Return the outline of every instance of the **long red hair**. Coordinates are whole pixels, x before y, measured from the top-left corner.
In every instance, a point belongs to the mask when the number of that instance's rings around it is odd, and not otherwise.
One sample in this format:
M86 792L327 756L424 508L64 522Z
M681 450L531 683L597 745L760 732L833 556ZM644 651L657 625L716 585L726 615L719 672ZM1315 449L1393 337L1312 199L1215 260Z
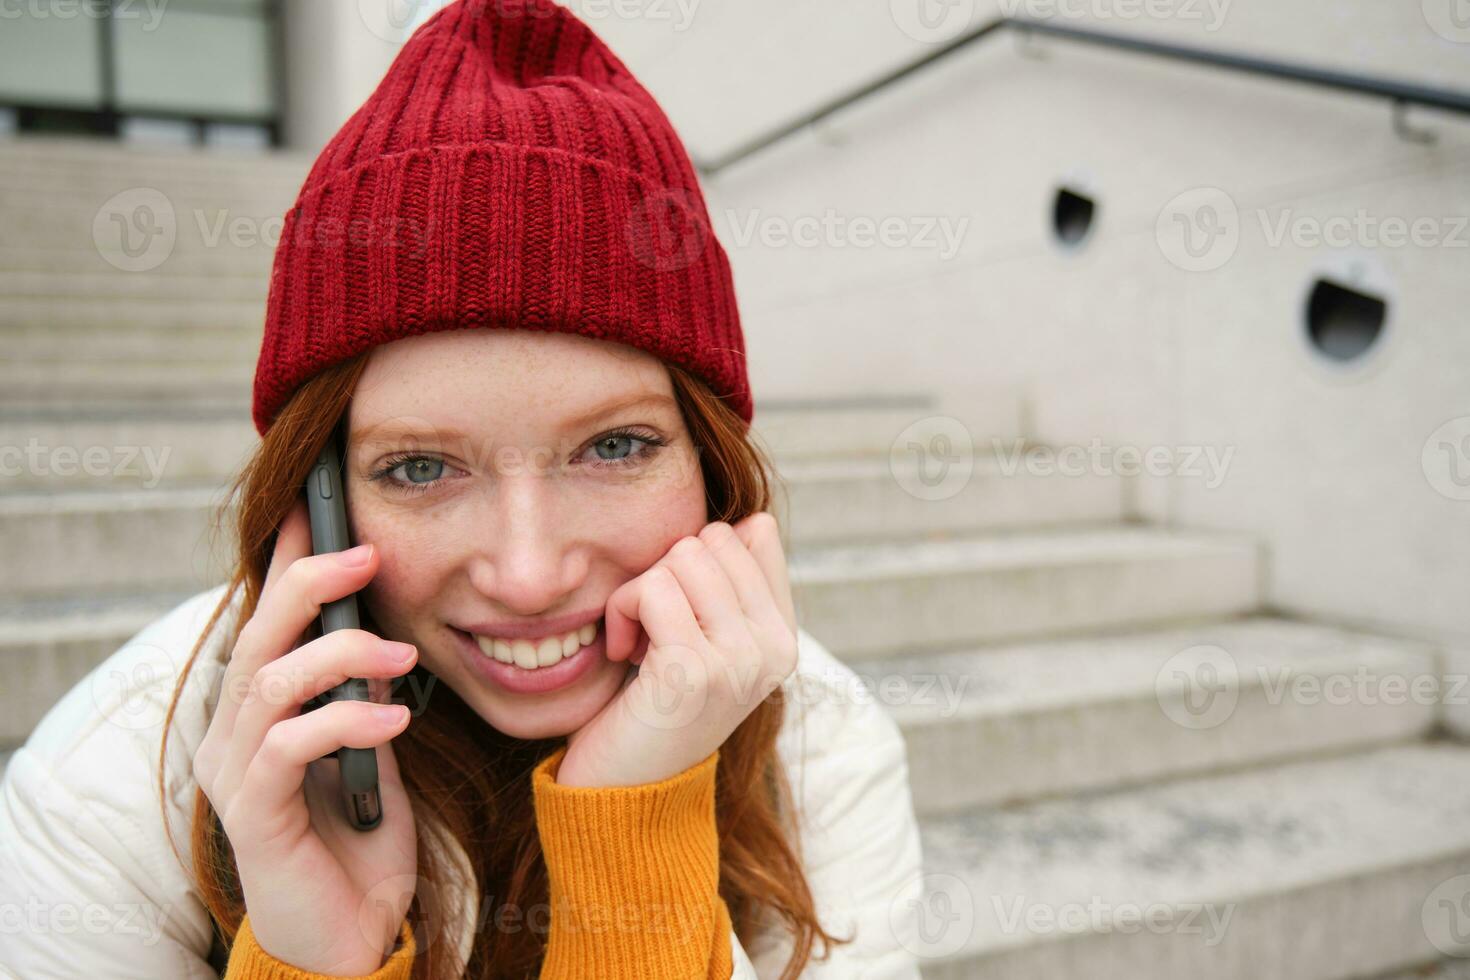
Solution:
M418 664L401 682L434 694L392 744L417 821L419 875L431 894L416 893L409 911L419 950L412 975L417 980L516 978L537 976L545 946L545 928L490 929L498 910L548 909L548 880L536 828L529 776L532 767L566 739L520 740L499 733L445 686ZM721 858L719 888L742 944L748 945L764 927L787 930L793 947L782 980L799 977L819 938L827 948L853 939L832 937L820 924L802 867L789 782L774 745L783 721L783 691L778 687L722 744L717 772L716 809ZM278 416L231 486L217 526L229 526L237 556L227 588L180 675L166 716L160 753L159 802L165 801L163 767L171 721L201 651L216 628L226 629L229 648L257 606L279 525L299 495L312 465L348 406L369 354L364 354L318 373L301 387ZM739 416L700 380L672 364L666 367L700 462L706 489L708 519L733 522L770 507L774 472L768 456L752 439ZM191 831L192 876L226 946L232 943L245 912L238 873L227 837L206 795L197 787ZM448 912L461 906L454 889L463 887L442 849L431 845L430 825L453 836L468 857L479 887L473 947L467 964L459 963L459 930L467 927ZM226 626L223 615L238 598L241 612ZM378 632L364 608L364 628Z

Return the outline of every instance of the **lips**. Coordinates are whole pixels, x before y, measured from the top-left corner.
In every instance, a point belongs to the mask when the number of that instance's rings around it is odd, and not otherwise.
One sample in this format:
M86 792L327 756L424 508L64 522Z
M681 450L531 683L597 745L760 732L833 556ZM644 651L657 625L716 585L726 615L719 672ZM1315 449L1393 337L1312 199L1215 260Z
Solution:
M451 628L466 664L476 675L510 693L523 694L547 693L573 684L605 659L605 632L600 621L582 626L577 630L533 640L527 639L506 640L488 637L456 628ZM511 655L511 663L496 655L497 646ZM574 637L578 646L569 654L564 651ZM521 667L518 661L530 662L533 658L536 666ZM592 635L589 643L582 643L582 637L589 631ZM547 663L541 664L543 649ZM488 641L490 654L483 649Z

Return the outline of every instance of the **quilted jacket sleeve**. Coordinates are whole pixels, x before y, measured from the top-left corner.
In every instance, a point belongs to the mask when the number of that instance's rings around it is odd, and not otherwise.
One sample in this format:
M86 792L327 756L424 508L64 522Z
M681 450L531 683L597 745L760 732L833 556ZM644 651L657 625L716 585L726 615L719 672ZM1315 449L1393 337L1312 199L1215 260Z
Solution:
M827 960L811 959L800 976L817 980L919 980L919 903L922 897L921 845L909 784L906 745L897 723L862 687L858 676L802 630L798 669L789 680L783 756L801 761L788 769L798 812L802 856L819 917L827 931L839 936L855 935L854 942L833 947ZM774 980L790 957L789 939L782 933L769 933L747 947L734 943L734 980Z
M213 936L212 923L165 836L158 797L157 757L162 721L171 696L175 667L188 652L222 588L198 595L141 632L62 697L11 759L0 786L0 972L29 980L78 980L102 976L114 980L216 980L220 971L209 960ZM187 858L192 733L203 731L203 699L185 698L175 718L185 733L169 742L169 804L174 838Z
M44 757L24 747L11 760L0 788L0 908L7 918L0 941L0 963L15 976L31 980L79 980L83 978L214 980L219 975L207 960L211 937L203 908L179 902L186 889L164 865L158 842L141 821L142 815L119 812L102 799L72 787L49 772ZM116 765L110 770L116 779L148 779L147 766Z

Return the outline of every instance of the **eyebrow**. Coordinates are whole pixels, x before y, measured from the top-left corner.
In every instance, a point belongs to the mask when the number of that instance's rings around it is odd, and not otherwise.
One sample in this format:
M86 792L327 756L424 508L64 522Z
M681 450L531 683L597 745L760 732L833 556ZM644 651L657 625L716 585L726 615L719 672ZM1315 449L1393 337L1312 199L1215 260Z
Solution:
M562 421L562 432L581 428L616 412L642 407L677 407L677 401L671 396L653 393L630 396L619 396L605 401L573 417ZM423 436L427 434L420 426L398 424L399 420L389 419L350 434L351 443L362 444L389 442L407 436ZM435 427L432 431L435 436L449 441L465 439L464 434L455 428Z

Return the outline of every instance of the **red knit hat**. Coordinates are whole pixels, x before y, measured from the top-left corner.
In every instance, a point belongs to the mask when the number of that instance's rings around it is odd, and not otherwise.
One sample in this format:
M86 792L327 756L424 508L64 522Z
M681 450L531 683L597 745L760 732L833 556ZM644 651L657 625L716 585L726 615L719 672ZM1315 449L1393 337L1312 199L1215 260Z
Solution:
M549 0L459 0L433 16L406 43L377 89L321 152L283 226L270 285L265 332L254 383L253 420L262 435L299 384L320 370L380 344L426 332L473 327L498 327L575 333L641 348L702 378L749 424L752 414L743 340L727 255L713 234L694 169L667 117L619 59L572 13Z

